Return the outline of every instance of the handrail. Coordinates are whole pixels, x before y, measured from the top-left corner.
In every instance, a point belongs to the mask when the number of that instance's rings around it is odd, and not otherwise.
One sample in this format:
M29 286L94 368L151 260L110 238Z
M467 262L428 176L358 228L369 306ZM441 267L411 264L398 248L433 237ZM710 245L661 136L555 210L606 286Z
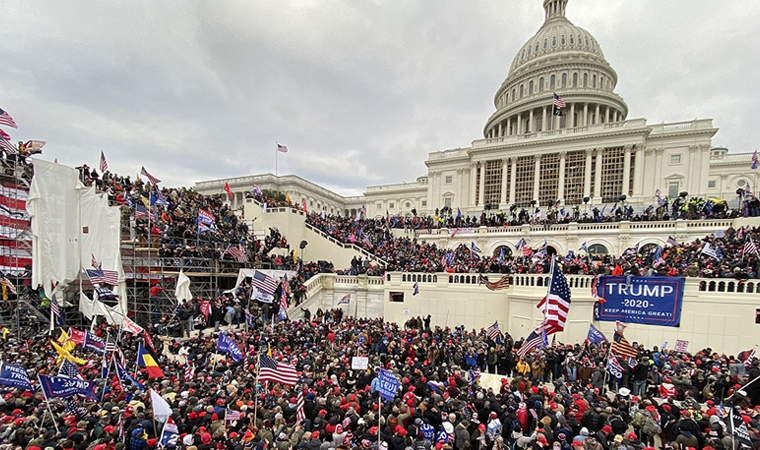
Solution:
M345 243L334 237L315 227L307 222L303 222L306 228L318 234L339 246L342 248L356 251L369 258L377 260L381 265L387 266L388 264L384 259L379 257L365 249L352 243Z

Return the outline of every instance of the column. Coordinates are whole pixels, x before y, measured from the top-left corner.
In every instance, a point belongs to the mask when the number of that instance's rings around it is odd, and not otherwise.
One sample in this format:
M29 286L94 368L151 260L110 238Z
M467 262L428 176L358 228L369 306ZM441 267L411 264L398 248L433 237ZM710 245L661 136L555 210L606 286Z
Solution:
M469 191L470 187L470 178L471 176L470 167L466 167L462 169L462 177L460 181L461 185L461 196L459 200L459 206L465 208L470 206L470 195ZM428 201L428 205L430 204Z
M542 108L542 131L546 131L547 129L547 107L545 106L543 107Z
M596 170L595 174L594 196L597 202L602 202L601 196L602 166L602 158L603 148L600 147L595 149L596 153ZM597 108L598 111L598 105Z
M472 162L470 169L470 180L469 205L473 206L477 206L477 197L475 197L477 182L477 167L478 163Z
M667 186L660 186L660 183L662 183L662 169L664 148L655 148L655 174L654 185L655 189L661 189L663 195L667 195Z
M635 159L634 176L633 197L642 197L643 178L645 165L644 152L645 147L643 143L635 144L635 152L636 157Z
M558 183L558 194L557 199L564 199L565 194L564 191L565 175L566 155L566 151L561 151L560 154L559 170Z
M501 186L500 201L500 208L506 208L502 205L506 205L508 199L507 192L507 188L508 168L509 162L508 158L502 158L502 181Z
M573 128L576 126L575 119L575 103L571 103L570 106L570 111L568 119L569 123L568 128Z
M533 199L539 201L539 193L540 183L539 185L540 177L540 166L541 154L535 154L534 157L535 166L534 169L534 178Z
M623 171L622 190L622 194L629 195L630 189L630 181L631 159L631 155L632 145L624 145L624 166Z
M592 162L592 157L593 149L589 148L585 150L586 158L584 172L584 188L583 197L591 197L591 180L592 174L591 170Z
M510 173L510 182L509 203L511 206L515 201L516 179L516 170L517 158L513 157L509 159L511 164Z
M498 127L498 137L502 137L503 135L502 122L499 122Z
M585 126L589 125L588 120L588 103L584 103L583 114L583 126Z
M689 171L686 177L685 187L688 192L694 194L700 193L704 192L699 188L700 180L697 172L699 171L697 157L697 152L699 148L696 144L689 146L689 161L688 163Z
M534 125L534 118L533 111L529 109L528 114L528 127L527 132L532 134L535 130Z
M609 106L606 106L605 109L605 123L609 123L610 121L610 110Z
M596 104L595 111L594 120L594 124L596 124L600 123L599 117L600 111L600 105L598 104Z
M484 198L484 190L485 172L486 162L484 161L480 163L479 191L479 200L478 205L481 206L485 205Z

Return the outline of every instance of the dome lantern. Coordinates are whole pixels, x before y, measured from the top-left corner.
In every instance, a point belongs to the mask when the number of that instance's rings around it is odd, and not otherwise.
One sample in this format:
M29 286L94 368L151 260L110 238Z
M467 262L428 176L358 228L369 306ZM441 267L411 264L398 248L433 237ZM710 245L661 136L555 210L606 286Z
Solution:
M545 23L552 19L566 16L565 15L565 11L568 0L545 0L543 5L545 12Z

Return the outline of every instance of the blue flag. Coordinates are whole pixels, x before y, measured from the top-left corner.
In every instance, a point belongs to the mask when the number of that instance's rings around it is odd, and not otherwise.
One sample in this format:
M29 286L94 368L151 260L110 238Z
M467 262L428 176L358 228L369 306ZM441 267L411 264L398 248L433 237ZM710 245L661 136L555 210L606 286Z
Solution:
M588 332L587 339L590 343L594 344L608 341L603 333L592 324L591 323Z
M95 392L96 382L92 381L83 380L62 376L56 376L38 375L43 392L47 399L54 398L65 398L77 395L82 395L93 400L98 400Z
M105 342L100 338L96 336L88 331L86 331L85 335L84 348L88 350L93 351L100 354L105 354Z
M0 385L1 385L32 391L34 390L30 382L27 371L19 365L5 363L1 363L0 366Z
M390 400L394 398L400 386L398 378L391 372L381 368L378 381L378 390L381 397L386 400Z
M481 251L481 249L473 242L475 241L471 241L471 251L478 253L482 252Z
M236 343L229 337L223 332L220 332L217 347L217 351L223 353L229 354L232 359L236 362L240 362L243 358L242 352Z
M419 283L417 282L415 282L413 286L413 296L415 296L419 294Z
M144 391L144 387L135 379L129 374L125 368L121 366L121 365L117 359L115 359L114 362L116 368L117 376L121 382L130 382L140 389L142 391Z

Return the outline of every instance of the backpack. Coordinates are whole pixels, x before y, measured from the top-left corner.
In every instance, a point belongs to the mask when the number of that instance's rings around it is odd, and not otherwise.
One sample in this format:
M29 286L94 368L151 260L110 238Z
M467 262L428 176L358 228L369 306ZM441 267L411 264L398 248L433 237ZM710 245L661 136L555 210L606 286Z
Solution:
M634 428L640 429L644 426L646 418L643 413L637 411L634 416L634 418L631 423Z
M646 417L645 422L642 428L643 433L650 435L655 435L661 432L660 426L650 417Z

